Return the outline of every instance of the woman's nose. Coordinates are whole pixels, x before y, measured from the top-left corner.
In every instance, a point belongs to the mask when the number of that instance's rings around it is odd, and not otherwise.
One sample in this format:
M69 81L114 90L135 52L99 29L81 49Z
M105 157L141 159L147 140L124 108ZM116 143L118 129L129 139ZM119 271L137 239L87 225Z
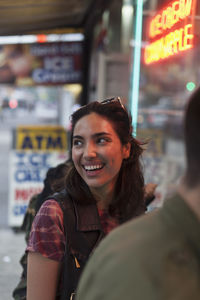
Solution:
M90 143L92 142L88 143L87 143L84 148L84 154L83 154L85 158L97 157L96 156L96 148L94 144L95 143Z

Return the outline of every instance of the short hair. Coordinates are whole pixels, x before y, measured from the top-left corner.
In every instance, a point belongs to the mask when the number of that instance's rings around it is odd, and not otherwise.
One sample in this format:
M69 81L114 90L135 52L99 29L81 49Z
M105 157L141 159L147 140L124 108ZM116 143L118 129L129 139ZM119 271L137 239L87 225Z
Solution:
M46 174L46 176L44 180L44 185L43 189L40 194L38 194L36 206L36 213L40 208L41 206L48 197L56 192L59 192L65 188L65 179L70 168L71 164L71 160L70 159L66 161L66 162L58 164L56 167L53 167L49 168Z
M78 121L83 117L91 113L95 113L106 118L112 125L123 146L129 142L131 146L129 158L123 160L116 185L114 201L111 203L109 208L111 215L121 215L122 220L128 219L145 211L144 198L144 182L143 173L140 160L143 151L142 144L132 136L132 119L126 108L117 99L115 100L109 99L103 103L96 101L82 107L73 113L71 119L72 123L71 140L71 146L72 142L74 129ZM76 170L74 166L67 177L66 186L69 193L78 202L84 204L94 201L88 187Z
M185 112L184 125L185 146L186 152L186 166L185 181L187 185L191 188L197 186L200 182L200 87L198 87L193 93L189 99Z

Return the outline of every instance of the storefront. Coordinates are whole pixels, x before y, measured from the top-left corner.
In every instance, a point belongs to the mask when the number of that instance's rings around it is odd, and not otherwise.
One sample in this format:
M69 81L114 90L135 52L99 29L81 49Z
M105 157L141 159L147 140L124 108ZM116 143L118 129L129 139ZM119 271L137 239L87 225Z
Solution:
M198 1L194 0L188 0L170 1L146 1L143 7L143 11L141 45L141 56L137 124L137 136L143 139L149 140L144 159L146 181L157 182L159 186L157 190L158 194L156 206L161 205L163 200L168 194L172 193L176 184L183 173L185 164L184 159L183 126L184 109L190 95L198 84L199 80L199 67L200 61L198 57L199 45L199 21L197 17L199 9Z
M113 1L109 11L104 13L101 23L96 26L90 77L90 101L118 95L122 97L134 117L133 123L136 136L141 139L148 142L143 157L145 177L146 182L154 182L158 184L156 200L152 207L162 205L164 197L173 192L175 186L184 170L184 157L183 128L182 124L185 106L190 95L198 84L200 75L199 42L199 20L198 15L200 3L195 0L146 0L140 1L124 0L122 1Z
M46 34L0 37L0 113L1 125L7 125L11 128L19 124L58 124L63 126L68 130L69 122L69 116L73 110L73 106L80 103L80 96L82 91L83 71L82 61L84 36L80 33L70 33L66 34Z
M30 200L33 195L38 193L42 190L47 171L50 167L54 167L67 160L69 151L68 136L70 129L70 115L77 106L80 106L80 97L82 90L82 83L83 69L82 65L83 45L84 35L80 34L52 34L0 37L0 129L4 136L9 134L9 140L8 153L4 157L4 168L0 168L2 177L7 179L8 185L1 185L1 192L5 195L4 199L8 202L8 225L14 228L20 227L25 213ZM1 147L1 154L4 150L4 143Z

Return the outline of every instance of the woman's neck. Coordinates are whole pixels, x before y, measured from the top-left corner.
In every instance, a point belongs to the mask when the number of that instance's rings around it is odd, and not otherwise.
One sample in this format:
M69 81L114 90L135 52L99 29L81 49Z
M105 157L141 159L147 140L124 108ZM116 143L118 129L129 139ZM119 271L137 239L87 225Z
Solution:
M113 196L113 189L109 191L107 189L106 191L101 189L94 188L90 188L91 192L96 201L98 209L108 209L109 206L112 200Z

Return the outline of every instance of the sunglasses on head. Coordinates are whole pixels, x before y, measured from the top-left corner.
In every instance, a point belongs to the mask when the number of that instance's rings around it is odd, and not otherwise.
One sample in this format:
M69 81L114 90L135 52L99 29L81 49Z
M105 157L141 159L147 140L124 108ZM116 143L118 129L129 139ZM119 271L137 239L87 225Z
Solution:
M115 102L120 104L123 109L125 110L125 109L124 105L123 105L120 97L114 97L112 98L111 98L104 100L101 102L99 103L103 104L107 104Z

